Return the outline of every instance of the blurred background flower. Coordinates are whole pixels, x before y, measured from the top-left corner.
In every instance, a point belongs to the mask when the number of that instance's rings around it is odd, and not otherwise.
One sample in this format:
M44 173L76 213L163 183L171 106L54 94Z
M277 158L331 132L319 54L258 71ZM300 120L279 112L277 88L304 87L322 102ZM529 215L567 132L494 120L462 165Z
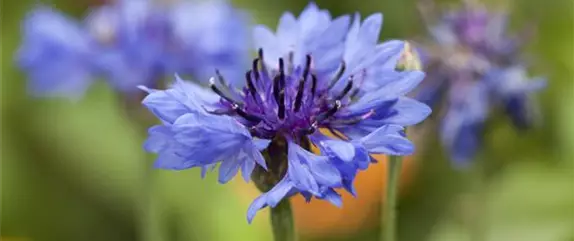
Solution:
M459 167L469 166L482 145L482 137L492 112L497 109L504 110L518 129L525 129L533 125L535 117L533 113L537 113L531 95L546 86L546 82L543 78L529 78L523 51L527 36L511 34L507 25L508 13L498 10L489 10L483 5L473 0L464 0L457 9L446 12L432 1L421 1L419 8L421 15L426 22L432 39L426 41L419 50L423 53L425 69L428 74L419 91L418 99L434 107L442 118L440 125L440 135L442 143L448 150L455 165Z
M22 22L36 6L36 1L4 1L2 5L2 82L0 108L2 115L2 180L2 236L27 240L139 240L137 200L143 171L141 160L148 158L140 149L146 134L133 127L118 104L120 100L106 84L96 81L79 102L74 104L59 100L30 98L26 89L28 77L13 61L18 48L23 44ZM514 0L505 2L509 18L509 30L516 33L536 19L537 33L531 36L521 52L537 57L526 65L529 73L543 74L549 81L546 89L538 94L542 123L526 135L520 134L505 118L494 118L492 128L484 138L484 145L479 155L489 156L489 211L487 219L490 230L489 240L510 240L531 241L572 239L574 192L572 188L574 163L572 146L574 139L573 82L574 62L572 58L573 24L572 0L560 0L541 2L534 0ZM245 190L238 179L232 181L238 185L218 185L216 174L201 180L199 169L175 173L156 170L155 194L161 201L159 220L162 226L164 240L271 240L266 213L258 215L252 226L245 223L246 204L259 194ZM436 141L428 141L404 168L399 221L399 240L415 241L428 240L466 240L464 224L469 212L462 192L465 187L463 175L452 169L447 155ZM384 162L357 177L357 199L350 198L342 208L328 208L332 204L318 202L302 205L302 200L295 200L297 220L304 240L377 240L378 205L369 203L381 202ZM381 39L406 39L426 35L425 23L418 18L415 1L378 0L352 1L325 1L316 2L336 15L357 11L364 16L376 12L383 12L385 21ZM301 0L290 1L234 0L233 5L249 11L256 22L274 26L280 14L287 10L298 12L309 2ZM73 19L82 19L96 1L52 0L50 6ZM490 9L497 9L498 1L484 1ZM458 1L436 1L442 4L461 6ZM428 131L425 137L437 134ZM496 112L493 116L506 116Z
M98 6L92 6L83 21L74 19L48 6L36 6L25 18L22 25L23 35L23 42L17 55L19 65L30 77L30 89L33 94L59 94L77 98L82 95L95 77L107 80L111 86L119 91L133 95L140 92L136 87L141 84L151 87L164 86L163 79L172 77L174 73L193 77L194 81L206 83L218 68L224 74L241 74L244 66L248 63L249 45L249 16L245 12L235 9L224 0L202 2L192 1L176 1L166 2L147 0L117 0Z

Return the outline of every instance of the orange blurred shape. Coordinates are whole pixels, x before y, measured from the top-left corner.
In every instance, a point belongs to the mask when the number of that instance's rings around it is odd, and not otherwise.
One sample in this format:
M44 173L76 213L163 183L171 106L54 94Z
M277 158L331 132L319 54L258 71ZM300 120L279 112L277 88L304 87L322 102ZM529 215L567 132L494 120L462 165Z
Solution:
M354 197L345 191L341 190L340 193L343 199L343 206L339 208L331 204L326 201L313 199L310 203L306 203L303 197L298 195L292 199L297 228L300 235L307 236L336 236L355 233L362 229L378 225L381 211L380 206L384 195L387 172L387 158L383 155L373 155L374 158L378 160L378 163L370 165L366 171L359 172L355 181L355 187L357 191L357 197ZM401 192L404 193L404 189L412 179L414 170L414 161L410 157L403 160L402 172L400 178Z
M356 198L349 194L344 190L340 190L343 200L343 206L339 208L326 201L314 199L309 203L306 203L303 197L297 195L291 199L294 210L295 220L299 235L306 237L316 237L337 236L355 233L365 228L372 227L379 224L380 210L381 201L384 195L387 172L387 157L383 155L372 155L379 163L371 164L366 171L359 172L356 178L355 185L357 192ZM416 164L413 158L408 157L403 159L402 171L400 178L400 192L404 194L409 185L412 181L416 170ZM260 194L253 184L247 184L243 182L234 182L237 183L247 205L256 197ZM268 212L263 211L257 215L262 216L269 215ZM313 148L314 152L318 153L317 148Z

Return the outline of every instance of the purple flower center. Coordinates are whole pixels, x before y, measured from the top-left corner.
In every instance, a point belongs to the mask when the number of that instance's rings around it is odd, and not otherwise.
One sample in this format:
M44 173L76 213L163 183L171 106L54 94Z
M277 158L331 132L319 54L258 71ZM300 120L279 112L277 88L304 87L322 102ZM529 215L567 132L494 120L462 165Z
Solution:
M293 66L291 59L286 64L283 58L278 58L278 70L269 71L263 63L263 52L260 48L258 58L254 59L252 69L246 72L245 76L246 86L241 90L237 91L229 87L221 74L217 73L218 84L213 77L210 82L211 89L221 97L220 103L222 107L212 113L236 116L241 123L250 129L251 133L256 137L270 139L277 135L281 135L289 139L297 140L306 135L313 133L319 128L329 128L332 123L340 123L351 124L364 120L364 116L350 120L342 120L334 115L350 104L353 97L357 95L358 89L354 81L353 76L349 77L347 82L342 89L335 91L335 87L345 71L345 66L343 62L333 78L319 78L312 70L312 57L307 54L304 66Z

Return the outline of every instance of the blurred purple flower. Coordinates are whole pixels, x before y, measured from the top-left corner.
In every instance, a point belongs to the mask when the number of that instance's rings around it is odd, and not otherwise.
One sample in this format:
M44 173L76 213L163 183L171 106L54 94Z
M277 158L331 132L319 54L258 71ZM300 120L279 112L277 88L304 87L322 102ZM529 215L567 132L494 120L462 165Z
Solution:
M421 71L394 71L404 46L401 41L378 42L382 19L382 14L373 14L362 21L357 14L351 22L350 16L332 17L312 3L306 7L298 18L288 12L282 15L275 33L264 26L256 26L254 33L258 55L247 72L240 75L225 75L241 89L234 88L220 73L210 80L211 91L179 79L167 90L156 90L144 88L149 94L142 103L161 120L163 124L151 127L145 149L159 154L155 167L177 170L201 166L203 173L219 164L219 182L226 183L241 169L244 180L254 179L255 183L268 185L249 208L247 216L250 223L257 211L267 206L275 207L282 199L299 193L309 200L313 197L326 200L340 206L342 201L336 189L343 188L355 195L353 183L357 171L366 169L371 161L370 154L410 155L415 147L404 135L404 127L423 121L431 112L430 107L404 96L423 79L424 75ZM310 144L320 147L322 155L310 152ZM325 136L319 129L331 131L336 137ZM271 158L263 159L262 150Z
M206 83L216 68L227 74L235 74L243 69L248 53L248 15L233 8L224 0L219 1L199 2L177 1L169 3L160 3L149 0L120 0L93 9L82 24L44 7L34 10L25 20L23 26L23 43L18 54L18 64L30 77L30 86L34 93L42 94L55 92L67 96L81 96L95 76L105 79L117 90L126 93L136 93L138 85L157 86L168 76L178 73L191 76L195 81Z
M22 25L22 44L17 53L17 64L29 75L29 90L33 95L66 96L73 98L80 98L91 83L95 73L93 59L95 52L93 47L95 43L87 31L81 25L57 12L46 7L40 7L29 13Z
M417 91L417 99L432 106L444 103L445 111L441 126L441 138L456 165L463 167L467 166L481 146L481 136L485 122L489 117L490 109L497 107L503 109L510 117L517 128L526 128L532 124L534 107L528 95L545 87L545 80L537 78L531 80L528 76L519 52L525 36L507 34L506 14L501 12L497 13L490 12L483 6L467 0L460 9L442 15L437 22L431 21L428 12L430 5L423 6L422 13L428 22L430 33L434 40L432 44L427 44L421 51L424 57L423 61L428 74L425 80Z

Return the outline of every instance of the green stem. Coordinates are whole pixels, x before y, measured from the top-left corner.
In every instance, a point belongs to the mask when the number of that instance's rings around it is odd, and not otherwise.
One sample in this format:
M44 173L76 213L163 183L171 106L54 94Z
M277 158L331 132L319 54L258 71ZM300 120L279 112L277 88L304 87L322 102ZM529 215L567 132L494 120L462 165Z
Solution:
M484 172L484 164L477 160L474 165L469 176L471 178L470 183L471 185L472 207L470 220L468 221L469 225L469 233L471 241L482 241L486 240L486 214L487 210L486 206L487 198L487 191L485 187Z
M163 240L162 236L161 227L162 224L160 219L161 217L158 208L158 201L155 195L156 185L155 179L152 166L149 162L143 162L147 164L144 171L144 178L143 182L144 186L142 191L142 195L141 199L142 203L142 215L141 219L142 223L141 230L142 237L142 241L159 241Z
M297 240L294 224L294 221L291 207L289 199L285 198L276 207L271 209L271 221L274 238L275 241L293 241Z
M150 160L150 156L148 154L141 163L143 167L142 172L139 201L140 209L139 217L140 225L139 230L140 240L145 241L159 241L163 240L163 234L161 226L161 214L159 208L160 207L158 197L156 197L157 183L152 161ZM120 98L124 101L123 105L127 115L139 132L145 134L148 128L154 124L152 123L135 103L139 103L139 99L136 100L130 99L130 96L121 96Z
M397 212L396 208L397 204L397 198L399 179L401 168L402 162L400 156L389 156L389 163L388 167L386 195L384 201L384 207L382 211L382 215L383 219L381 221L382 226L382 230L381 241L396 241L396 226Z

